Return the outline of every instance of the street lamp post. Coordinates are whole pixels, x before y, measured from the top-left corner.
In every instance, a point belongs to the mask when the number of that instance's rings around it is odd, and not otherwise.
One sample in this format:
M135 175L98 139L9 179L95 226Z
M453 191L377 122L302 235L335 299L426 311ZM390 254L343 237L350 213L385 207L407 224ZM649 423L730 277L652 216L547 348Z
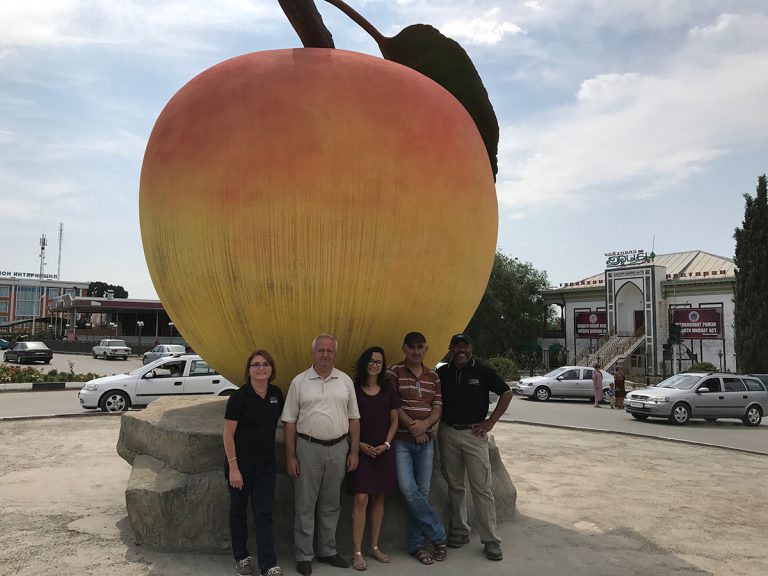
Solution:
M720 368L721 373L723 370L723 351L719 349L717 354L719 358Z
M117 336L118 328L118 324L114 322L110 322L109 326L115 330L115 339Z
M170 336L169 343L172 343L173 333L174 324L171 320L168 324L170 329Z
M139 352L140 354L141 344L142 329L144 325L144 321L139 320L136 324L137 324L138 332L138 344Z

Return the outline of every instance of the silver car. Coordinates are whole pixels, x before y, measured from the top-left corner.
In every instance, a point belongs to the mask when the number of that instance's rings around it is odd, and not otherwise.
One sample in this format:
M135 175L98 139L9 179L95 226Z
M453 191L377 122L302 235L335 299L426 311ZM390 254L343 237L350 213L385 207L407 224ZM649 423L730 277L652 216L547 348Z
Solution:
M719 418L732 418L741 419L747 426L758 426L768 406L768 390L759 378L749 375L741 375L726 373L681 373L666 379L654 387L635 390L626 395L624 404L625 410L638 420L645 420L650 417L667 418L672 424L684 425L692 418L702 418L708 421L714 421Z
M542 376L528 377L521 379L516 388L517 392L522 395L528 396L540 401L545 401L552 397L577 397L594 399L594 390L592 380L593 368L582 366L562 366ZM610 402L610 386L614 381L613 376L602 369L603 380L602 402Z
M160 358L176 355L183 354L185 353L185 346L181 345L174 345L170 344L166 345L157 345L149 351L145 352L142 356L142 363L146 365Z

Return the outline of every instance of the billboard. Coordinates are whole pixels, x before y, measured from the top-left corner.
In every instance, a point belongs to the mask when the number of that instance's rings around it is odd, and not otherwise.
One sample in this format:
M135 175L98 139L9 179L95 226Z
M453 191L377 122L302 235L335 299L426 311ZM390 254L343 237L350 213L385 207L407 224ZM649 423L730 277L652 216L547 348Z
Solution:
M681 339L715 339L723 337L722 326L722 308L687 308L685 309L674 309L672 312L672 323L681 326Z
M575 312L575 337L593 339L601 337L607 333L607 313L604 311L597 311L593 312Z

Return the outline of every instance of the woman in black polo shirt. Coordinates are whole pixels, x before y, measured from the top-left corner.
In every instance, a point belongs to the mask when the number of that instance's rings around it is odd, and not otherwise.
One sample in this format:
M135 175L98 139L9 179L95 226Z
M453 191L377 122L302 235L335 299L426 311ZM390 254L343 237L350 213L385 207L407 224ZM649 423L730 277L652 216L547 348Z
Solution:
M266 576L279 576L283 573L277 564L272 517L274 505L276 475L275 454L275 433L284 402L283 395L280 389L271 384L277 374L272 356L266 350L256 350L250 354L245 368L244 385L229 397L226 408L223 438L226 457L225 475L229 482L230 505L230 527L232 546L238 575L253 574L252 559L246 547L247 535L247 506L250 499L255 521L259 572Z

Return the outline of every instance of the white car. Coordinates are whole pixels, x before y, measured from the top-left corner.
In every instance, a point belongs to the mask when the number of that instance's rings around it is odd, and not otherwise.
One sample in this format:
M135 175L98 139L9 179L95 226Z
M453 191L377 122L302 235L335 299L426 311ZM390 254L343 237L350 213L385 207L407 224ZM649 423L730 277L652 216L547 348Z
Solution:
M198 355L186 355L184 356L163 358L128 373L98 378L87 382L79 392L79 399L82 409L99 409L105 412L123 412L132 407L144 407L152 401L165 396L227 396L238 388L215 371Z
M594 391L592 381L593 368L581 366L562 366L542 376L527 377L520 380L516 389L519 394L531 397L540 401L545 401L552 397L577 397L594 399ZM603 377L602 402L610 402L610 386L614 381L613 375L601 369Z
M183 345L163 344L158 344L152 349L146 352L142 356L142 364L148 364L160 358L176 355L180 355L185 353L185 348Z
M102 339L98 344L92 348L92 352L93 358L97 358L101 357L106 360L110 359L119 358L126 360L131 353L131 349L124 340L114 339Z

